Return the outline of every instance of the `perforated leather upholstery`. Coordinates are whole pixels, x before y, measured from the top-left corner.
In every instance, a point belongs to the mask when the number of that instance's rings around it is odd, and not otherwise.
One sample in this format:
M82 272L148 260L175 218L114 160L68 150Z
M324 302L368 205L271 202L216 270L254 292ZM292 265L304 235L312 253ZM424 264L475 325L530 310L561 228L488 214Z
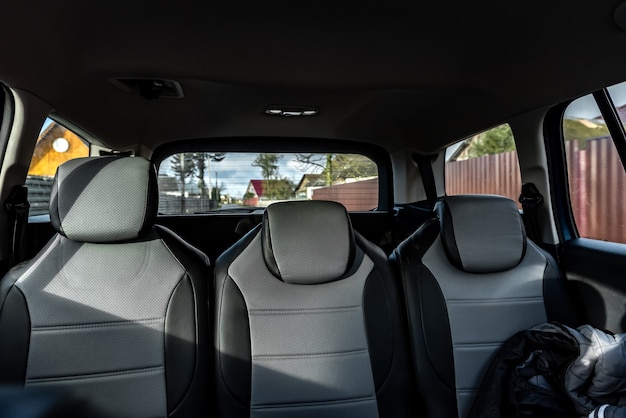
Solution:
M218 259L216 265L216 376L220 417L290 417L347 417L408 416L412 388L408 372L407 343L402 332L400 307L397 288L386 257L382 251L352 231L346 210L337 203L309 201L274 204L268 207L262 223Z
M469 195L442 198L435 207L437 218L426 223L395 250L391 260L399 267L405 291L410 333L418 383L423 394L430 417L464 417L468 412L486 369L493 355L503 342L517 332L547 320L571 322L573 315L567 299L562 277L552 257L526 238L521 218L514 202L501 196Z
M106 416L202 416L206 408L208 342L207 281L209 275L207 258L166 229L152 226L156 209L155 173L149 162L139 157L127 158L108 157L73 160L58 169L51 205L51 216L58 233L35 258L9 271L0 285L0 381L29 387L62 389L83 398Z

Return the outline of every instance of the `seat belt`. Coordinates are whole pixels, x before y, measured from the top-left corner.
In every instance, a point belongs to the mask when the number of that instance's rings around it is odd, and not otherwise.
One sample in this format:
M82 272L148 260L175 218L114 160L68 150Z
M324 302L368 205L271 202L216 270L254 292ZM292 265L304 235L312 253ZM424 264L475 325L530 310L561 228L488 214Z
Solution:
M417 165L420 172L425 193L430 209L433 210L438 197L437 193L435 180L432 168L433 155L424 155L413 153L412 156L413 160Z
M544 199L535 184L531 182L522 184L521 193L519 199L523 209L523 213L522 218L526 229L527 235L532 241L542 247L543 247L543 242L541 236L537 215L538 207L543 204Z
M16 185L11 191L5 203L5 208L10 215L12 226L12 237L10 259L10 268L24 260L25 252L25 231L27 225L30 205L28 201L28 188L23 185Z

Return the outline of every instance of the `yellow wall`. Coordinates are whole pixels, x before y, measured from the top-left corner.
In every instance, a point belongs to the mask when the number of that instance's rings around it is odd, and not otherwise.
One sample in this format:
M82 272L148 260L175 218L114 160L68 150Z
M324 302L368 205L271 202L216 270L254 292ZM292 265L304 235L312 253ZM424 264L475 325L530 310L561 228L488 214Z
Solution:
M53 122L41 135L37 142L31 163L29 169L28 175L54 176L58 166L64 162L74 158L85 157L89 155L89 148L76 134L58 124ZM65 152L61 153L54 150L52 145L55 139L60 138L65 138L69 143L69 149Z

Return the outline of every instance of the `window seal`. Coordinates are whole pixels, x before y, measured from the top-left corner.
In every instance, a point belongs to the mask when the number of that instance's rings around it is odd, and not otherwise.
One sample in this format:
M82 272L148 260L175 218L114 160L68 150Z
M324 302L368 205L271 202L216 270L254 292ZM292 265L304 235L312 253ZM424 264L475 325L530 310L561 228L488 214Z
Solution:
M626 172L626 133L619 116L607 88L603 89L593 93L593 96L607 124L608 129L621 161L623 167Z
M4 85L0 84L0 100L2 103L2 114L0 114L0 138L2 161L0 164L0 168L4 163L4 156L5 156L9 138L15 115L15 105L13 96Z
M566 155L565 154L565 142L563 126L564 117L566 109L573 100L562 103L550 109L546 114L543 125L544 141L546 151L550 188L551 191L550 196L555 218L555 223L559 239L561 243L575 239L580 237L575 222L571 203L568 179Z

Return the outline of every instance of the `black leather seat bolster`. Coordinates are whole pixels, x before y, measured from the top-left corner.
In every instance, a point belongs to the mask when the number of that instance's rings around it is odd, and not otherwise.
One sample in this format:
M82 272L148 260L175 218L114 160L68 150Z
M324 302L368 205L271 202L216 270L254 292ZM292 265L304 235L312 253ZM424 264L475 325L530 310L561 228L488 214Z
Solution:
M216 368L214 372L219 416L236 417L250 417L251 379L251 345L248 312L244 298L240 290L228 274L228 268L259 232L260 225L249 232L237 243L218 258L215 267L215 294L214 317L217 324L213 332L215 343L217 348L214 353Z
M0 369L2 373L2 384L22 385L25 383L31 324L26 300L20 289L13 285L20 275L9 273L0 283L0 335L6 336L10 334L10 338L0 338Z
M544 275L544 298L547 317L549 321L556 321L575 328L582 325L578 316L572 304L570 294L566 284L565 278L555 260L549 253L537 246L537 250L544 254L547 260L547 266ZM534 245L530 242L529 245Z
M30 338L31 322L26 300L22 292L15 284L32 262L27 261L14 267L0 280L0 335L11 335L11 338L0 338L0 370L2 370L2 384L24 385L26 376ZM59 235L55 235L40 252L45 252L49 247L56 244Z
M186 272L185 276L173 291L167 310L165 321L165 356L168 414L173 417L198 416L208 411L209 377L211 345L209 340L210 332L209 308L205 301L209 292L210 270L208 257L188 244L166 228L155 225L155 230L176 259L185 267Z
M445 300L440 287L432 274L421 262L422 258L439 234L439 220L430 220L421 227L398 247L390 257L393 267L399 272L404 290L410 341L416 376L419 376L418 384L422 397L427 400L428 416L454 417L459 415L456 408L455 375L451 336ZM424 316L422 312L429 312Z
M363 301L365 320L371 362L379 413L380 417L403 417L412 415L420 403L413 377L406 371L410 369L411 362L406 331L403 320L403 315L398 282L391 268L387 257L381 249L362 237L359 233L355 232L356 245L374 262L375 267L366 281L364 290Z

